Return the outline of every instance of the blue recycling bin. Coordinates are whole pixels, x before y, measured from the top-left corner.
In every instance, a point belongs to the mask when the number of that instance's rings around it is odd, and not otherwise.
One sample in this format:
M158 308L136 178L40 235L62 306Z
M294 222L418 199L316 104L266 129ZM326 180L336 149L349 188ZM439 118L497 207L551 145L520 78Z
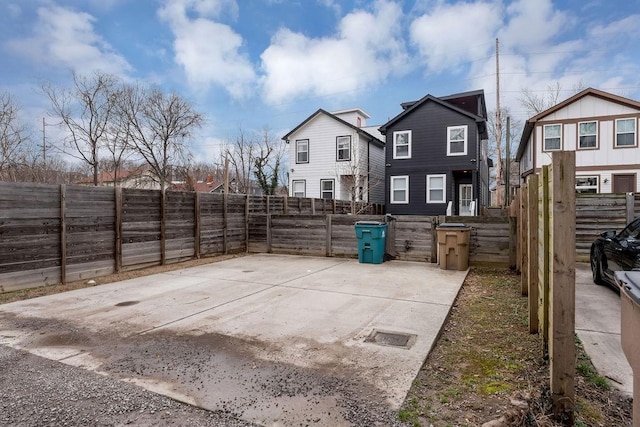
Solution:
M386 237L387 224L383 222L371 221L358 221L355 225L355 230L358 241L358 258L360 263L380 264L384 260Z

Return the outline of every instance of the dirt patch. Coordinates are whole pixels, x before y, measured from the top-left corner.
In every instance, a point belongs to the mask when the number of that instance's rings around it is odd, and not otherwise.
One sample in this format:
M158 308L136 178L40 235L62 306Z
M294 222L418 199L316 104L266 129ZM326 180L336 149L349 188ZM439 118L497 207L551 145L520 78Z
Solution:
M520 277L508 270L472 269L465 282L451 314L435 347L417 376L398 417L416 426L477 426L504 416L502 425L517 426L558 426L550 416L549 373L540 336L528 334L527 299L520 296ZM613 390L607 380L597 375L578 340L575 426L631 426L632 401Z

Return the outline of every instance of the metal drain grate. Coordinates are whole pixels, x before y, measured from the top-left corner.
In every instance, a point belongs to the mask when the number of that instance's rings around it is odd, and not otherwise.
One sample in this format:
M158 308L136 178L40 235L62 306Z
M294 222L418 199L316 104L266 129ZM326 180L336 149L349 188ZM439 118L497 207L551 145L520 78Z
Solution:
M364 341L381 345L397 347L407 349L411 347L415 341L416 337L416 334L411 334L387 331L373 330L369 336Z

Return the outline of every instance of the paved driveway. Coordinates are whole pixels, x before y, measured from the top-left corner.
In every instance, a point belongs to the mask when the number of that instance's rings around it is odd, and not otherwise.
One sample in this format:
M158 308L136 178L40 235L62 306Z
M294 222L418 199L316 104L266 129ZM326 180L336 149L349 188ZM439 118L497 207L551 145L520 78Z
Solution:
M589 263L576 263L576 331L595 367L600 374L612 380L615 386L629 396L633 395L633 372L622 350L621 340L620 297L616 291L608 287L597 285L593 282Z
M391 261L380 265L360 264L356 260L272 255L253 255L207 265L165 273L0 306L0 343L71 365L135 383L153 391L214 411L223 411L263 425L301 424L348 425L357 411L370 413L372 422L378 414L398 408L435 341L467 272L443 271L432 264Z

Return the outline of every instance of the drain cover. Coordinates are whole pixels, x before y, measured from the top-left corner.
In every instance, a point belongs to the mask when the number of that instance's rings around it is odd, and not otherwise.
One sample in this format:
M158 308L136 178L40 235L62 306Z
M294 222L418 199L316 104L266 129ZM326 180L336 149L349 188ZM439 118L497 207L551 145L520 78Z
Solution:
M415 341L416 337L416 334L411 334L387 331L373 330L369 336L364 340L367 342L388 346L398 347L407 349L411 347Z

